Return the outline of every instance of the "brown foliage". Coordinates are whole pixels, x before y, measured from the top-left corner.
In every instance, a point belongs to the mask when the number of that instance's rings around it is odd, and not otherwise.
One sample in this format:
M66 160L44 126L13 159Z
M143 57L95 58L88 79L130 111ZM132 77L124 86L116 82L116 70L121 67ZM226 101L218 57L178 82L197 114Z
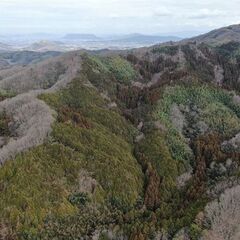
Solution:
M125 103L127 108L136 108L140 99L141 94L142 90L136 87L131 87L121 86L119 85L117 90L117 98L121 101Z
M91 129L91 124L85 117L81 116L81 114L67 107L64 107L60 109L58 117L58 121L66 123L66 122L70 122L76 126L83 128Z
M189 76L189 73L187 71L183 70L177 70L173 71L166 71L162 74L160 79L157 83L150 87L150 89L158 87L161 87L167 84L172 83L177 83Z
M146 240L146 237L139 231L135 232L134 232L131 234L129 239L132 240Z
M144 203L148 209L153 210L157 209L160 205L161 202L160 195L161 180L156 170L152 165L149 160L145 155L146 154L139 152L136 148L136 155L139 162L140 163L145 174L146 179L144 201Z
M131 54L128 54L127 56L127 60L134 64L137 64L139 60L138 59L135 55Z
M145 197L144 202L147 208L152 210L158 208L160 204L160 185L161 183L160 178L155 170L149 162L148 167L146 173L147 180L147 184L145 192Z
M221 146L222 141L223 143L223 138L219 135L215 133L211 133L206 135L201 136L195 140L192 144L192 148L194 152L195 156L195 158L196 166L194 170L193 183L187 193L189 199L195 199L202 195L204 192L205 188L205 184L207 180L206 170L210 166L211 162L215 161L218 162L223 162L230 158L234 160L238 160L239 158L239 154L233 152L231 153L226 153L222 151Z
M9 124L11 123L12 119L9 115L6 114L6 112L2 112L4 113L0 114L0 135L3 136L8 136L10 135Z
M145 91L144 98L146 102L147 103L152 105L156 103L160 98L160 93L161 93L160 89L156 88L154 89L150 89L152 90L146 89Z

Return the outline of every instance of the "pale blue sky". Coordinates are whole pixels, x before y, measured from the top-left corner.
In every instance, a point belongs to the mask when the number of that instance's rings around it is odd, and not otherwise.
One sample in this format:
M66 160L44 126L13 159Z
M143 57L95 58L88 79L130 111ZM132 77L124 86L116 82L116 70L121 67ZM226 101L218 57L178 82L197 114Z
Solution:
M240 16L239 12L240 6L240 0L176 0L0 0L0 34L11 33L31 33L40 32L65 33L74 32L104 34L112 33L117 34L138 32L151 34L158 33L176 33L189 31L198 32L202 32L219 27L237 23L240 23Z

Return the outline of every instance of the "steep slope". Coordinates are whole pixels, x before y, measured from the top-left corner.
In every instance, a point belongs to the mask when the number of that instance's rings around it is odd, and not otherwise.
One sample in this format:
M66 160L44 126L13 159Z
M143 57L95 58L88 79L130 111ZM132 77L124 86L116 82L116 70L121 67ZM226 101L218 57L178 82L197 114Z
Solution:
M231 42L214 47L211 47L204 43L180 43L179 45L173 44L161 45L157 45L150 48L144 48L135 50L128 52L128 58L139 70L141 74L140 82L144 81L154 87L168 83L171 81L178 81L189 76L193 76L201 81L210 82L225 88L231 88L239 91L240 87L239 82L240 74L239 70L240 62L240 43L235 42Z
M240 26L238 23L237 25L233 25L214 30L208 33L196 37L189 39L192 41L203 42L208 44L217 45L227 43L233 41L240 42Z
M143 175L140 167L133 155L133 139L136 130L116 111L107 109L109 101L103 99L99 93L84 80L84 75L82 78L74 80L68 88L55 94L44 94L41 98L54 108L58 114L57 121L53 126L52 140L44 145L16 158L16 160L6 163L1 170L1 180L7 179L8 172L16 169L18 173L9 186L19 189L19 198L13 195L13 189L4 187L1 192L1 216L4 220L5 227L10 221L13 232L17 231L19 238L32 239L38 233L37 229L44 224L44 220L50 214L45 231L41 232L42 238L51 238L57 233L50 223L58 222L61 217L66 224L59 223L59 228L63 228L63 237L68 235L66 228L72 224L81 223L76 226L76 234L92 234L96 227L107 225L112 222L121 221L121 211L127 211L136 204L138 196L141 195L143 184ZM25 211L21 206L24 201L21 196L28 194ZM16 226L15 221L10 216L15 213L20 225ZM24 174L29 163L32 167L28 175ZM19 185L29 182L28 189ZM96 225L90 226L94 218ZM38 173L32 169L39 169ZM8 202L9 197L13 200ZM107 209L102 208L109 205ZM43 174L41 169L45 169Z

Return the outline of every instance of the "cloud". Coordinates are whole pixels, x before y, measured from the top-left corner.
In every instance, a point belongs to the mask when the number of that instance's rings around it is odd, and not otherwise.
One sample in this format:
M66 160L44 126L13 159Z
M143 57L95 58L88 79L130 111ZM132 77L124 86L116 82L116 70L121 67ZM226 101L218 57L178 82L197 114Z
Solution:
M158 8L154 9L153 14L153 16L160 17L166 17L174 15L172 14L174 13L167 8L165 7L156 7Z
M190 19L204 19L208 18L219 17L226 16L226 12L221 10L215 9L212 10L208 9L202 9L198 10L198 11L194 13L189 16Z
M195 0L103 0L85 0L83 1L75 0L0 0L0 34L4 32L21 32L25 30L27 32L56 32L56 31L65 33L70 31L79 32L112 33L128 33L133 32L152 33L179 32L199 29L203 31L235 23L240 22L239 10L240 8L240 0L231 0L231 3L224 0L203 0L199 1Z

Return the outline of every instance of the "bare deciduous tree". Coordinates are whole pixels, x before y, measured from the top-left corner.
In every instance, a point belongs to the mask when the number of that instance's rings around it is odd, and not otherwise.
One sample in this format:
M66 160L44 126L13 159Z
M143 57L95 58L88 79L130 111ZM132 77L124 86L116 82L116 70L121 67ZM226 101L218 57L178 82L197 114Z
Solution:
M7 99L0 103L0 111L6 111L7 114L11 116L13 120L12 120L10 128L12 132L16 137L11 139L7 145L3 146L0 150L0 163L2 164L8 159L14 157L18 153L26 150L32 147L43 143L44 139L47 137L51 130L51 126L54 121L53 112L44 102L36 98L36 97L39 92L32 92L25 94L21 94L11 99Z
M203 240L235 240L239 233L239 229L238 227L240 223L240 184L238 186L228 189L221 195L219 199L212 202L207 205L205 209L206 221L210 226L210 230L204 235Z

